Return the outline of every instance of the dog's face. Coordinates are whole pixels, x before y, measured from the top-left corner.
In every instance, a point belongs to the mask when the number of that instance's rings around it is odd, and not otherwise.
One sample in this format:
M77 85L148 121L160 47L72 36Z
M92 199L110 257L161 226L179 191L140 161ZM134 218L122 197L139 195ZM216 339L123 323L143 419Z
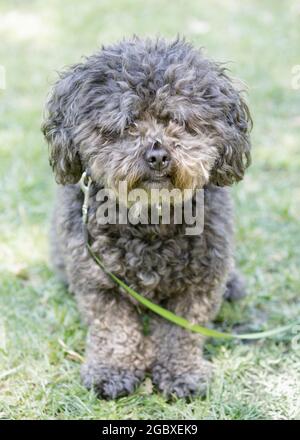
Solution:
M85 148L82 152L83 157L87 152L87 160L94 180L102 182L105 186L114 189L117 194L120 181L126 181L129 189L142 188L148 190L152 188L183 189L191 189L200 188L209 181L210 172L216 159L217 151L213 144L212 139L200 132L198 133L192 132L186 123L175 120L169 117L161 118L150 112L137 119L124 129L122 134L108 134L100 149L98 142Z
M58 183L76 183L85 169L90 169L93 180L117 192L119 181L126 181L129 189L140 188L197 189L210 182L222 186L241 180L250 161L249 127L251 122L247 106L220 66L204 58L202 54L181 40L170 43L160 40L156 41L133 39L105 49L64 73L56 85L47 106L47 115L42 128L50 146L50 162L55 172Z

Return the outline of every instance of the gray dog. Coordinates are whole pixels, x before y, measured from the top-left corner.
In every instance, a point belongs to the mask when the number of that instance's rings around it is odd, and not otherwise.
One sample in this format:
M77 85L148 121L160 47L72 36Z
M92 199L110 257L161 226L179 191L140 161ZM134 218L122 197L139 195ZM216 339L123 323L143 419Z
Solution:
M54 265L76 297L80 311L88 327L86 361L82 368L83 383L103 397L114 398L133 392L147 372L151 372L153 383L167 396L185 397L204 393L212 371L212 364L204 359L202 352L204 338L200 335L189 332L149 312L147 333L143 317L146 312L111 280L93 260L87 249L82 228L82 213L83 195L78 183L84 170L89 170L92 182L87 227L92 248L108 269L144 296L194 323L207 324L217 315L223 297L236 298L244 294L243 282L234 268L233 255L232 210L228 187L243 178L245 170L250 162L250 140L251 118L246 104L221 65L205 58L202 53L181 39L171 42L161 39L145 40L136 37L105 48L64 72L55 85L47 105L43 131L49 145L50 162L59 185L52 231L52 253ZM204 229L200 235L185 235L184 224L144 224L110 225L99 224L96 213L100 203L96 196L99 188L111 188L117 195L119 181L126 181L129 188L204 189Z

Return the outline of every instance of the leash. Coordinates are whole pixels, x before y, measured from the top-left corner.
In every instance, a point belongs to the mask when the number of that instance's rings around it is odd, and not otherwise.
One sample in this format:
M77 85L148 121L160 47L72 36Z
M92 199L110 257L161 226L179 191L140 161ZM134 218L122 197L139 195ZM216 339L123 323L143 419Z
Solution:
M255 340L274 336L285 333L292 329L299 321L287 325L256 333L236 334L221 332L193 323L152 302L138 293L106 268L101 259L95 253L92 249L89 240L88 230L87 228L90 190L92 180L88 171L84 171L80 180L80 186L84 195L84 199L82 207L82 223L85 242L89 254L96 264L120 287L141 304L153 312L174 324L183 328L189 331L197 333L207 337L226 339Z

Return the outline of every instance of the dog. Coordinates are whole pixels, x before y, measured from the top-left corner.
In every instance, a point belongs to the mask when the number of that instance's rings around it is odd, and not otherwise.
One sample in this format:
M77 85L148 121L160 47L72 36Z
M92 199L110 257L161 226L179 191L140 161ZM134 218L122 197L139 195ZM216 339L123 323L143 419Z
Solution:
M102 260L107 269L145 297L194 323L207 325L214 319L224 298L237 298L245 294L243 279L235 269L233 253L233 215L229 187L242 179L251 159L250 135L252 120L242 92L233 83L223 65L209 59L203 53L181 38L169 42L162 38L148 39L134 37L106 47L61 73L48 99L42 129L48 144L50 161L58 187L51 232L51 251L54 267L76 297L80 312L88 327L85 362L81 372L84 385L104 398L115 398L133 393L146 374L151 374L153 383L166 396L188 397L205 394L213 370L212 363L203 357L204 337L177 326L141 307L96 264L87 249L82 227L83 194L78 183L84 171L89 170L91 182L87 228L92 249ZM118 183L125 180L129 189L155 189L202 190L204 195L204 221L202 233L190 236L184 233L184 224L99 224L96 211L101 203L96 194L102 188L110 188L118 198ZM145 332L145 313L148 324Z

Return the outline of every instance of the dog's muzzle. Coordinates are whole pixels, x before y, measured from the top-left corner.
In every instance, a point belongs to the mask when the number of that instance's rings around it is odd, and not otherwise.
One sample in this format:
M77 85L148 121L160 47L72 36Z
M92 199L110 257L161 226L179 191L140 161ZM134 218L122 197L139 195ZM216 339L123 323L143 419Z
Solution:
M145 156L145 160L149 168L155 172L161 173L165 174L170 167L171 163L171 155L159 140L155 140L151 145L146 151Z

